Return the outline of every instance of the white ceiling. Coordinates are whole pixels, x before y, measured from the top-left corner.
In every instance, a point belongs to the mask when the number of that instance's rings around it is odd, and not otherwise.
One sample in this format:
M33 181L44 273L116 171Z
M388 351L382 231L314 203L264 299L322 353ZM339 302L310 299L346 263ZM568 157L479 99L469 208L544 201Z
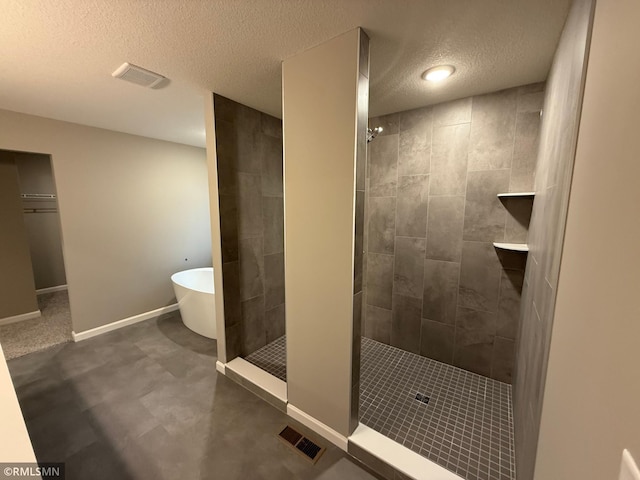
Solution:
M281 61L360 25L371 37L371 115L379 115L514 86L545 80L571 0L64 0L0 0L0 108L204 147L203 91L213 91L272 115L281 116ZM111 78L111 72L124 62L134 63L167 76L172 82L163 89L153 90ZM420 74L431 65L444 63L456 65L457 73L446 83L433 87L420 80Z

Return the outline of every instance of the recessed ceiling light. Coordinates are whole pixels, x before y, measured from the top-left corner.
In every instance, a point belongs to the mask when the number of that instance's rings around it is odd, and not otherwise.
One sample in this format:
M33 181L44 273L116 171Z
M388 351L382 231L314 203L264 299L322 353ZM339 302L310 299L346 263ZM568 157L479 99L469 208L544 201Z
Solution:
M451 76L455 72L455 68L450 65L444 65L440 66L433 67L427 70L422 74L422 78L427 81L434 82L439 82Z

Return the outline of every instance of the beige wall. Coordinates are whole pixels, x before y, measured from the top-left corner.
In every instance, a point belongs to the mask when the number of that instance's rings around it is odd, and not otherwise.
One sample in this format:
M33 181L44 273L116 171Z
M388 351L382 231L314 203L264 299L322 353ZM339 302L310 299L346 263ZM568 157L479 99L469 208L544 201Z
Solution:
M184 269L209 265L211 260L207 178L207 168L203 149L7 111L0 111L0 149L5 149L51 154L57 190L65 261L74 330L80 332L170 304L175 301L169 277L171 273Z
M355 181L359 31L355 29L283 62L284 193L285 215L285 268L288 402L346 437L349 433L352 363Z
M11 152L0 152L0 319L31 312L38 310L33 273L26 231L23 220L22 205L18 182L17 169Z
M636 53L639 42L640 4L635 0L599 0L597 4L566 229L543 408L535 478L539 480L563 479L617 479L622 449L627 447L638 461L640 457L640 386L638 369L640 365L640 307L638 301L640 289L640 216L637 211L640 204L640 144L638 137L640 58Z

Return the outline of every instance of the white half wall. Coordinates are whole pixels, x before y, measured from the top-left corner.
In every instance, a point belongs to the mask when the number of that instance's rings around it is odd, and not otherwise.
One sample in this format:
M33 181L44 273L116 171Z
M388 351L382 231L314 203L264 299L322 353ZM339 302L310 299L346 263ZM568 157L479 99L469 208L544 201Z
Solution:
M349 435L351 409L354 270L354 240L356 143L360 29L355 29L284 61L283 68L284 198L285 218L285 277L288 399L291 406L345 437Z

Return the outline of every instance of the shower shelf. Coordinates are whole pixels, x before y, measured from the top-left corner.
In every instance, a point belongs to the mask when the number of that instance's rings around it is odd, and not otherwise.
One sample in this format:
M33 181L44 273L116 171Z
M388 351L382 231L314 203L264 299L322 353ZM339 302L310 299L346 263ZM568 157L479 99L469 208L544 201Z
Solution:
M533 197L535 196L535 192L516 192L512 193L502 193L496 194L499 198L520 197Z
M499 249L520 252L528 252L529 248L527 244L513 243L502 243L494 242L493 245L494 247Z

